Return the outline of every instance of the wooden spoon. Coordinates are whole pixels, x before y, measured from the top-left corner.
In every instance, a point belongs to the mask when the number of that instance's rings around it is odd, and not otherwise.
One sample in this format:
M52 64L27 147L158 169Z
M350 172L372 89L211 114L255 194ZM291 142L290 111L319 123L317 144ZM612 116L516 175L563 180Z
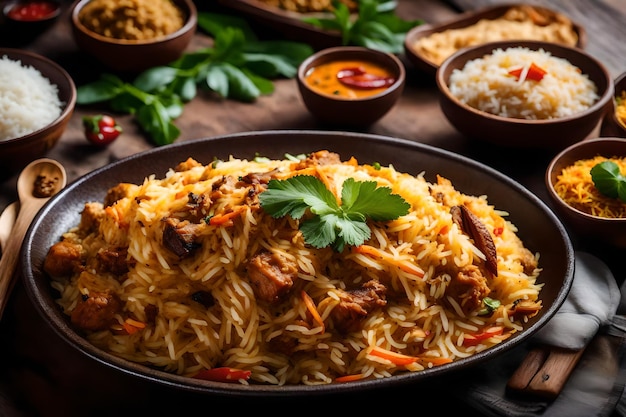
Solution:
M2 317L8 298L13 286L23 241L27 230L36 214L49 199L66 185L67 178L65 170L61 164L54 160L46 158L42 158L32 162L23 169L17 180L17 189L20 207L14 226L3 250L3 255L0 259L0 318Z
M2 212L0 216L0 254L5 252L7 242L11 234L18 213L19 207L19 203L16 201L8 205Z

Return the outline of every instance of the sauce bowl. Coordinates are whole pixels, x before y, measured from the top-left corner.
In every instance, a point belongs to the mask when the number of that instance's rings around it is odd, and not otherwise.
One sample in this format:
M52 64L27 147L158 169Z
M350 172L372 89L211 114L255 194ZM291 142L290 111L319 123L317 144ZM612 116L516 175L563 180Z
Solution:
M307 108L320 123L334 126L351 127L366 127L376 122L391 110L401 95L405 84L405 69L403 64L395 55L362 47L340 46L321 50L303 61L298 70L297 81L302 100ZM371 73L361 74L372 79L381 79L380 74L386 73L393 82L381 88L369 89L369 87L352 89L346 88L343 83L335 81L335 75L341 76L340 71L325 78L328 84L334 84L334 89L324 91L310 82L311 72L323 65L329 65L334 63L345 70L366 69ZM380 72L372 73L374 65ZM374 94L365 94L369 91Z

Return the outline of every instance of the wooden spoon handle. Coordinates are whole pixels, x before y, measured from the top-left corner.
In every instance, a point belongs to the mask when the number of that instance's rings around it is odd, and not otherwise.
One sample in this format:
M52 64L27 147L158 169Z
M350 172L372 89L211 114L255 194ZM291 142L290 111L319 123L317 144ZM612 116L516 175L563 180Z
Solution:
M26 233L34 217L49 198L43 198L41 199L34 199L26 201L21 206L10 236L6 243L6 249L3 247L3 253L0 259L0 320L2 316L9 296L14 284L17 269L19 262L22 244Z
M544 346L536 348L530 351L515 372L508 381L507 388L516 392L529 394L549 399L553 399L558 396L578 362L585 348L578 350L568 350L560 348Z

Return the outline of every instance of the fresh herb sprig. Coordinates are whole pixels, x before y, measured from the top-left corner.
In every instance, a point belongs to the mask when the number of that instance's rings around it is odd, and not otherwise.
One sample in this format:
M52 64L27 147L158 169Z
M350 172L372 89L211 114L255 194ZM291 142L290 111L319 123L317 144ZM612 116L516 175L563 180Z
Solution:
M286 41L259 41L245 21L237 17L201 12L198 17L198 26L215 37L213 46L184 54L177 60L168 65L152 68L139 74L132 83L124 81L115 75L104 73L99 80L77 87L77 103L83 105L107 101L114 111L135 115L137 123L150 137L155 144L159 146L175 142L181 131L174 125L174 120L182 114L185 103L196 97L199 89L210 91L221 97L246 102L254 102L259 96L271 94L274 90L273 79L294 77L301 62L314 52L308 44Z
M335 30L341 33L343 45L363 46L368 48L396 54L403 52L405 34L412 28L422 24L423 20L403 20L394 13L398 2L386 0L359 0L358 5L358 14L354 20L349 9L344 3L335 2L331 18L308 18L302 19L307 23L326 30Z
M259 195L260 202L263 209L275 219L288 215L295 219L301 219L308 211L313 215L300 223L300 228L306 243L318 248L329 246L340 253L346 245L359 246L372 236L366 220L381 221L393 220L408 213L410 206L401 196L391 193L390 187L378 187L375 181L359 182L350 177L343 182L341 194L341 206L334 195L316 176L298 175L285 180L271 180L268 184L268 189Z
M590 171L594 185L599 192L604 195L611 198L619 198L622 202L626 202L626 176L622 175L619 167L615 162L607 160L597 164Z

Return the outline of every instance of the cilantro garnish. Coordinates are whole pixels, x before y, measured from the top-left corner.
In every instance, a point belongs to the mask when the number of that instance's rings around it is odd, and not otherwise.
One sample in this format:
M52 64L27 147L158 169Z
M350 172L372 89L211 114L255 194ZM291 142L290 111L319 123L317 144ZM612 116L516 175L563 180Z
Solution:
M597 164L590 171L594 185L599 192L604 195L611 198L618 198L624 202L626 202L626 177L621 174L619 166L615 162L607 160Z
M288 215L295 219L300 219L308 210L313 216L301 222L300 228L306 243L318 248L330 246L338 252L343 251L345 245L359 246L371 237L371 231L367 225L366 220L381 221L393 220L408 213L410 206L401 196L391 193L390 187L378 187L375 181L358 182L351 178L346 179L342 186L340 206L335 196L317 177L300 175L284 180L271 180L268 184L268 189L259 195L260 202L263 209L275 219Z

